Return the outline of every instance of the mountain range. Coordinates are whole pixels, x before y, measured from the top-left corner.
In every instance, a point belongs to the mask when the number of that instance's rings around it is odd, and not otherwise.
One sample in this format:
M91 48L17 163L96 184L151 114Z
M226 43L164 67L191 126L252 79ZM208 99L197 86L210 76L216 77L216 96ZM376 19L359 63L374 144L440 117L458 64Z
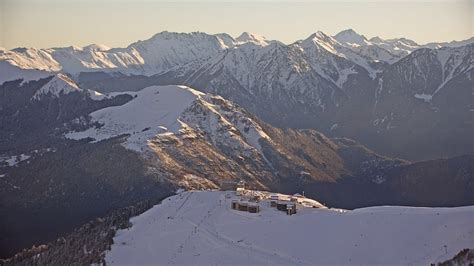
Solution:
M332 37L318 31L306 39L288 45L249 33L233 38L227 34L183 33L162 32L148 40L136 42L125 48L110 48L100 45L44 49L22 48L0 51L0 213L2 217L0 237L1 256L10 256L22 248L54 239L91 219L144 200L156 200L172 194L177 189L218 189L224 181L245 180L252 188L290 193L302 192L332 207L352 208L379 205L439 206L460 206L474 204L472 97L473 41L420 45L406 39L384 40L377 38L368 39L348 29Z
M312 128L334 137L350 137L385 155L414 161L456 156L474 153L474 145L470 137L474 131L472 122L474 84L472 80L474 38L446 43L431 43L422 45L405 38L383 40L378 37L368 38L351 30L346 30L332 36L317 32L302 40L287 44L250 33L244 33L235 39L228 34L184 33L161 32L147 40L135 42L124 48L109 48L102 45L45 49L21 48L0 51L0 69L3 73L0 82L17 78L34 79L56 73L68 74L79 86L103 93L115 91L136 91L152 85L164 85L183 84L208 93L217 94L233 101L272 125L285 128Z

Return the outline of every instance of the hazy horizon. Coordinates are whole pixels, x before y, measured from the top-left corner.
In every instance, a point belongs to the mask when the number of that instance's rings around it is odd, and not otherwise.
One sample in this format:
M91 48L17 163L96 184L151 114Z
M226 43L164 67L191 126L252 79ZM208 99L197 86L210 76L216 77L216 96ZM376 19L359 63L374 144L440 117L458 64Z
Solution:
M303 1L299 2L277 1L245 1L239 2L189 1L142 0L138 1L124 0L105 0L101 1L81 0L64 1L52 0L0 0L0 46L9 49L17 47L31 47L42 48L72 46L83 46L94 43L101 44L111 47L124 47L138 40L147 39L161 31L184 32L228 33L235 38L243 32L250 32L287 43L306 38L317 30L332 35L349 28L369 38L377 36L385 39L405 37L413 40L420 44L432 42L448 42L454 40L464 40L474 36L473 31L474 0L442 1L358 1Z

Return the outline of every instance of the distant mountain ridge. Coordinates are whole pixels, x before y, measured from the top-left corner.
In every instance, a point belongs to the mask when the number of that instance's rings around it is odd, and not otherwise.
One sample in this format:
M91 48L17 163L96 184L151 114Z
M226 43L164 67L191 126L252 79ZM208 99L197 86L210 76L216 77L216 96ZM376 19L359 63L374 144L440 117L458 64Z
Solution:
M205 59L227 49L235 48L243 44L250 43L260 46L265 46L272 42L263 37L246 31L236 38L224 33L216 34L208 34L200 32L186 33L178 33L165 31L156 34L147 40L135 42L124 48L112 48L99 44L93 44L82 47L71 46L67 47L42 49L28 48L16 48L9 50L0 47L0 61L5 61L14 66L24 69L44 70L50 72L61 72L75 74L86 71L90 72L99 71L120 72L126 74L136 74L153 75L169 69L177 65L182 65L197 59ZM420 48L457 47L474 43L474 37L467 40L421 45L405 38L383 40L377 36L369 40L364 36L357 33L351 29L340 32L332 37L321 32L315 34L327 36L329 47L340 44L353 50L365 46L378 50L381 55L372 55L372 59L391 62Z
M99 45L90 45L82 48L76 47L43 49L21 48L10 50L0 50L0 72L0 83L12 79L34 80L58 73L69 75L82 88L103 93L121 91L137 91L149 86L183 84L208 93L218 94L237 103L264 120L278 127L290 128L314 128L332 136L353 138L383 154L414 160L420 160L474 154L474 149L470 136L474 132L472 118L474 107L472 74L474 65L472 53L474 38L459 42L420 44L406 38L390 39L385 40L378 37L368 38L349 29L332 36L319 31L302 40L287 45L277 41L270 41L253 33L244 33L235 39L228 34L184 33L161 32L147 40L135 42L124 48L110 48Z
M127 74L139 74L152 75L169 69L177 65L185 64L197 59L202 59L213 56L226 49L247 43L252 43L265 46L267 42L264 38L248 33L244 33L236 39L226 34L219 34L211 35L199 32L189 33L176 33L164 31L153 36L147 40L134 42L125 48L110 48L103 45L94 44L83 47L69 46L71 47L42 49L28 48L17 48L10 50L0 49L0 61L4 61L14 66L24 69L33 69L51 72L61 72L75 74L85 71L100 71L119 72Z

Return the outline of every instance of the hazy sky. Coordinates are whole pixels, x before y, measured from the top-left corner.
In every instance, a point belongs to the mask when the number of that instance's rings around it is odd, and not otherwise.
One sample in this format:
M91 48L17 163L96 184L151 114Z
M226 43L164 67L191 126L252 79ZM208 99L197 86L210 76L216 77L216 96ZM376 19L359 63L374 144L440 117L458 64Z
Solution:
M287 43L302 39L319 30L329 34L334 34L344 29L351 28L367 37L379 36L383 38L407 37L420 43L466 39L473 36L474 20L474 0L393 1L318 1L314 0L298 1L281 0L273 1L224 1L210 0L204 1L122 0L0 0L0 46L8 48L21 47L35 47L42 48L74 45L83 46L92 43L98 43L113 47L123 47L135 41L146 39L163 30L183 32L201 31L211 33L225 32L237 37L243 30L263 35L270 39L277 39Z

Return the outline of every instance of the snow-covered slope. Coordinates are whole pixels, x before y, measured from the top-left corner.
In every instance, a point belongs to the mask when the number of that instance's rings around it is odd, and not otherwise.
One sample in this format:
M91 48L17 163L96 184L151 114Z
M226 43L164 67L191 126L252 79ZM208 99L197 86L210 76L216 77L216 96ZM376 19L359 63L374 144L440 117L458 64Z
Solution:
M471 37L471 38L464 40L460 41L442 42L435 42L429 43L424 45L424 47L431 48L436 49L434 48L451 47L459 47L467 45L472 44L474 43L474 37Z
M155 35L149 39L135 42L124 48L110 48L104 45L94 44L83 47L72 46L68 47L41 49L30 48L0 49L0 69L7 68L9 72L3 71L0 76L0 83L7 80L11 80L19 76L10 74L12 68L19 68L33 71L62 72L74 75L84 72L102 71L107 72L119 72L125 74L151 75L163 72L193 62L206 60L210 58L217 58L227 50L237 48L243 45L252 44L261 49L276 41L268 41L263 37L256 34L245 32L235 39L225 33L212 35L200 32L186 33L178 33L165 31ZM306 39L307 43L311 41L332 56L338 56L346 59L366 69L373 78L377 67L373 64L379 62L392 63L415 50L423 47L436 48L447 46L459 46L471 43L473 39L458 42L444 43L431 43L424 46L404 38L384 40L376 36L369 40L364 36L350 29L341 32L332 37L321 32L317 32ZM24 72L24 75L30 76L33 74Z
M347 47L342 44L336 39L321 32L313 34L303 41L293 44L303 50L307 62L322 76L336 83L341 88L346 81L349 74L356 74L360 72L364 75L368 74L373 78L375 77L376 69L370 65L371 58L365 57L353 51L351 46Z
M51 73L42 70L32 69L24 69L15 65L10 64L8 61L0 61L0 85L7 81L22 79L24 82L32 80L37 80L51 75ZM2 52L0 49L0 53Z
M160 87L154 86L135 93L129 93L136 98L124 105L106 108L97 111L91 114L93 121L104 125L99 128L92 127L85 131L67 134L69 138L79 139L91 137L97 141L125 134L130 134L126 146L131 149L139 151L145 148L148 140L159 133L177 133L182 127L179 117L202 93L183 86L168 86Z
M206 59L216 55L227 49L247 43L253 43L263 47L269 43L265 38L254 34L244 33L236 39L226 34L219 34L213 35L199 32L187 33L177 33L164 31L147 40L134 42L125 48L110 48L104 45L94 44L83 47L72 46L68 47L43 49L27 48L18 48L10 50L0 49L0 62L5 63L12 67L40 70L51 72L62 72L72 74L77 74L81 72L101 71L110 72L120 72L126 74L139 74L152 75L169 69L178 65L182 65L200 59Z
M34 100L41 100L43 97L48 96L58 98L62 95L68 94L74 92L79 92L84 93L93 100L98 101L107 98L108 96L93 90L85 90L79 87L71 78L64 74L60 73L54 75L54 76L49 82L44 85L38 90L34 94L31 99Z
M244 32L235 39L239 44L252 43L262 46L264 46L268 45L269 41L264 37L259 35L247 32Z
M107 265L157 264L170 265L344 265L423 265L443 261L454 256L460 249L474 247L474 207L446 208L374 207L348 211L318 208L299 208L297 214L290 216L269 206L269 202L264 200L259 203L262 212L254 214L230 209L233 192L212 192L190 191L171 197L139 216L131 219L132 227L118 232L111 249L106 255Z
M381 77L377 91L377 97L382 93L386 95L390 94L407 92L411 96L429 102L440 92L451 93L445 91L449 84L458 79L464 79L471 82L470 73L474 68L474 44L460 47L444 47L440 49L421 49L414 52L387 68ZM466 88L466 85L458 85L452 90ZM455 93L450 97L455 97Z
M356 46L369 45L370 43L366 38L366 37L357 33L353 30L352 29L348 29L343 31L342 31L335 35L334 38L340 42L345 43L349 45Z
M400 58L409 54L415 50L421 48L422 48L422 46L411 40L404 38L386 39L382 39L379 37L375 37L370 39L370 41L372 44L387 50L388 51L392 54L393 54Z
M269 41L262 36L256 34L245 32L234 39L227 34L208 34L200 32L186 33L178 33L165 31L157 34L149 39L135 42L124 48L110 48L104 45L94 44L83 47L72 46L68 47L42 49L30 48L17 48L10 50L0 49L0 62L5 62L11 66L27 69L42 70L52 72L60 71L71 74L95 71L118 72L126 74L136 74L153 75L170 69L179 65L181 66L199 59L204 60L217 55L228 49L232 49L244 44L252 43L262 48L275 41ZM390 39L386 40L376 37L369 40L364 36L349 28L331 37L321 32L317 32L318 38L317 43L332 53L350 59L365 60L376 60L391 63L417 49L425 47L432 48L439 48L447 46L456 47L472 43L474 39L447 43L432 43L425 45L420 45L406 38ZM367 62L353 62L362 65L367 69Z
M363 35L359 34L351 29L347 29L333 36L339 43L360 55L370 58L374 60L378 60L389 63L393 63L416 50L422 48L439 49L445 47L450 47L452 48L464 46L474 43L474 37L462 41L440 42L435 42L424 44L419 44L412 40L404 38L383 39L379 37L375 37L368 39Z
M73 82L70 78L63 74L57 74L57 75L41 88L33 95L33 99L37 100L41 98L43 96L48 94L53 96L58 97L62 94L68 94L75 91L80 91L79 87Z
M139 90L152 85L184 84L205 92L217 94L235 102L266 121L280 127L303 128L317 128L331 134L354 138L373 148L372 138L366 142L365 136L379 133L380 128L372 126L378 120L398 113L389 105L381 116L372 112L381 108L381 92L387 92L387 97L382 97L401 106L407 100L394 97L396 89L402 92L410 90L409 101L414 99L417 106L422 102L435 104L426 111L441 110L435 117L454 106L463 106L463 109L472 110L472 102L465 103L470 97L455 91L466 90L472 80L470 66L472 61L469 56L472 44L456 48L443 47L429 52L440 56L438 62L420 65L413 59L424 46L403 38L386 40L376 37L369 39L349 29L333 36L318 31L303 40L287 45L277 41L269 41L252 33L244 33L235 39L226 34L184 33L162 32L147 40L136 42L125 48L110 48L99 45L92 45L81 48L75 47L43 49L21 48L10 50L0 50L0 69L7 68L11 70L0 72L0 82L23 77L27 80L37 79L38 69L72 73L71 77L85 88L100 89L106 92ZM399 155L390 151L395 147L406 147L402 145L390 145L389 150L378 150L388 154ZM451 156L472 153L464 150L442 155ZM420 119L438 126L442 123L421 117ZM442 128L461 128L465 127L443 125ZM469 41L448 44L457 45L469 43ZM98 70L100 73L82 73ZM406 82L411 86L398 86ZM375 143L388 143L386 139ZM403 115L401 123L408 120ZM423 159L439 157L431 155ZM411 112L416 116L422 112ZM427 146L438 146L429 142ZM117 71L123 73L103 73ZM429 130L431 125L423 127ZM469 147L463 144L458 147ZM453 113L454 117L462 117Z
M227 104L225 100L220 97L207 95L185 86L152 86L137 92L127 92L135 98L124 105L105 108L90 114L93 123L100 123L100 127L91 127L85 131L68 133L66 137L74 139L92 138L96 141L102 140L126 134L129 135L123 146L136 151L146 151L150 140L161 137L165 138L180 133L184 133L189 129L206 132L214 144L223 142L244 148L261 150L257 140L261 138L269 139L258 124L237 110L227 110L218 103Z

